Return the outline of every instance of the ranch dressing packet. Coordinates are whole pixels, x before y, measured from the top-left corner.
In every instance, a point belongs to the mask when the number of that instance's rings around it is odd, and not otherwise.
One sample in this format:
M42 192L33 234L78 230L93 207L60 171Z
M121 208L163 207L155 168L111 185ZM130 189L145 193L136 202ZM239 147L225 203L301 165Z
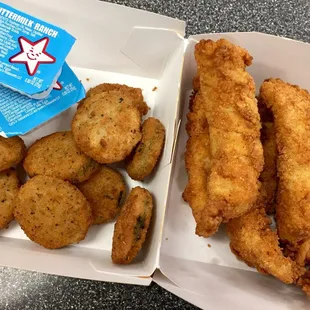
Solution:
M63 64L76 39L64 30L34 17L17 10L5 4L0 2L0 85L7 87L31 98L40 99L46 98L52 90L55 83L61 72Z
M47 98L39 100L28 97L3 86L0 86L0 136L9 137L25 134L42 124L50 120L70 107L85 97L85 89L70 67L65 62L60 76L54 84L51 92Z

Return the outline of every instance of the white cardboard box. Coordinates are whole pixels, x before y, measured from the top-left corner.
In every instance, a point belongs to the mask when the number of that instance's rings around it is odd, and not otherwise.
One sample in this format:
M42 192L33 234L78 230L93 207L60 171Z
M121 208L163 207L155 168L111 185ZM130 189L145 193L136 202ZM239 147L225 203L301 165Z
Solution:
M229 249L229 240L222 225L219 232L210 238L202 238L195 235L195 222L188 204L183 201L182 194L187 182L187 177L185 169L184 156L187 135L185 130L186 116L188 109L188 100L192 87L192 80L196 73L196 65L193 52L195 44L202 38L216 40L220 38L225 38L234 43L247 49L254 59L253 64L248 70L255 80L257 92L264 79L271 77L278 77L288 82L293 83L310 90L310 70L305 66L310 65L310 44L259 33L224 33L222 34L209 34L193 36L188 39L183 70L181 110L183 110L183 117L179 132L171 178L163 238L161 246L159 267L161 272L172 282L166 284L161 276L154 279L161 285L199 306L207 309L226 310L231 309L246 310L250 309L257 310L269 309L276 310L299 310L310 309L310 303L301 290L293 286L286 285L272 277L268 277L260 274L255 270L236 258Z
M43 272L99 280L148 285L152 280L151 276L157 267L171 168L172 153L178 126L178 106L184 50L184 22L154 14L93 0L6 0L5 2L21 10L46 20L63 28L76 37L77 41L67 60L68 63L82 81L87 89L103 82L120 83L142 88L144 97L151 109L148 115L156 116L164 123L167 132L166 146L154 179L141 182L132 181L123 170L128 189L139 184L150 190L155 200L155 211L152 221L152 227L145 248L136 262L128 266L119 266L111 263L111 252L114 223L91 227L86 239L77 245L54 251L47 250L29 241L17 223L12 223L8 229L0 232L0 264ZM38 138L56 131L70 129L71 121L76 109L75 107L68 110L60 116L27 135L22 137L28 146ZM157 91L152 90L156 85Z
M136 262L128 266L112 265L110 256L114 223L92 227L86 239L79 244L58 250L47 250L29 241L15 222L9 229L0 233L0 264L54 274L98 280L148 285L152 280L179 296L205 309L245 309L302 310L310 308L310 303L299 289L281 283L275 279L261 275L236 259L229 249L229 241L223 229L213 237L206 239L194 235L195 225L190 209L181 196L187 181L183 158L187 136L184 128L191 84L196 68L193 55L194 44L202 38L218 39L223 37L247 49L254 58L254 62L249 71L253 76L258 88L266 77L278 77L310 90L310 46L304 43L258 33L235 33L200 35L184 39L185 31L184 22L151 13L93 0L4 0L10 5L64 28L78 39L67 61L87 88L103 82L115 82L143 88L143 96L151 108L150 115L160 118L167 130L166 148L153 180L146 180L142 185L151 191L155 198L155 213L146 246ZM28 135L23 137L28 145L38 138L54 131L69 129L75 107ZM139 184L125 177L129 188ZM179 127L182 118L176 151L174 149Z

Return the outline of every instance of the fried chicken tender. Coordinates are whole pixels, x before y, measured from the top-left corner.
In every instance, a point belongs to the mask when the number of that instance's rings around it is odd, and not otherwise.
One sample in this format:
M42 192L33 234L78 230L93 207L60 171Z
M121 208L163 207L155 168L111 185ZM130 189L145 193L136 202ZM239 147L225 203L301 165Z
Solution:
M34 177L21 187L16 198L14 215L17 221L28 237L28 238L46 248L51 249L61 248L70 244L79 242L84 239L92 222L92 213L91 208L87 200L79 190L68 182L57 178L41 175Z
M310 270L308 270L297 282L297 287L298 285L309 298L310 298Z
M277 161L278 175L279 179L276 210L276 218L278 233L281 241L289 246L290 250L297 251L302 244L310 239L310 131L310 115L309 111L310 101L310 96L309 92L298 87L284 82L279 79L269 79L264 82L260 90L260 96L267 106L273 110L276 132L276 142L279 155Z
M298 252L293 252L293 256L296 262L302 266L306 266L310 261L310 239L309 239L302 244L298 250ZM298 279L297 284L310 299L310 271L309 269Z
M146 103L145 103L143 98L142 91L140 88L136 88L130 87L126 85L116 84L104 83L96 86L87 91L86 96L86 98L103 92L112 91L119 91L123 92L123 94L127 96L131 96L133 100L133 105L137 107L141 114L142 115L146 115L148 112L149 108ZM82 106L85 101L85 99L84 99L79 102L78 107L79 108Z
M264 274L270 274L277 278L283 282L289 284L296 282L299 277L306 272L304 268L290 258L284 256L279 245L277 232L270 229L271 220L267 215L262 201L259 201L255 207L247 213L238 218L230 220L227 225L227 232L230 239L230 248L235 255L251 267L256 267L258 271Z
M267 213L270 214L274 212L275 202L276 195L278 182L277 177L277 155L278 155L276 143L274 122L272 112L263 104L265 103L259 101L258 104L260 114L262 123L261 135L261 139L263 147L264 159L264 167L259 179L261 183L260 193L262 202L265 206Z
M153 170L154 169L163 150L165 138L165 129L162 123L156 118L150 117L143 123L142 128L142 139L128 161L126 169L127 172L130 177L135 180L143 180L146 176L150 175Z
M19 188L20 183L15 170L11 168L12 169L5 170L0 172L0 229L7 228L9 224L14 218L14 201L17 195Z
M134 187L130 193L122 209L115 225L113 238L112 255L112 261L116 264L129 264L137 256L145 241L150 222L152 216L153 204L152 196L147 190L140 187Z
M192 208L194 217L197 223L201 220L201 214L206 206L208 200L207 183L211 168L211 159L210 146L209 129L205 114L202 108L204 102L200 93L193 93L190 104L190 111L187 115L187 121L186 128L189 138L186 145L185 160L185 164L188 176L188 183L183 194L183 199L189 203ZM212 226L213 220L211 217L209 225Z
M0 171L8 169L15 166L21 162L24 158L26 154L26 147L22 139L21 138L17 136L9 138L5 138L1 136L0 137Z
M251 64L252 58L247 51L222 39L216 42L209 40L202 40L196 45L195 56L198 68L199 83L201 98L201 109L205 115L205 121L209 125L210 163L210 173L205 172L209 169L197 172L197 176L202 174L207 178L205 187L207 192L203 195L209 199L198 203L190 203L197 224L196 229L196 234L207 237L215 233L221 222L226 222L247 212L254 204L258 196L259 183L258 178L263 166L263 153L260 138L260 121L255 94L255 86L252 77L246 72L245 67ZM185 197L188 201L192 200L190 196L201 195L193 184L190 191L186 190Z
M94 219L94 224L101 224L114 219L118 214L120 210L120 203L122 199L126 193L126 186L123 178L121 174L117 171L109 167L105 166L101 166L97 172L91 176L91 178L77 185L77 186L87 199L91 205Z
M262 101L258 101L258 105L262 123L261 137L264 154L264 167L259 178L262 184L260 190L260 195L253 209L243 215L228 222L227 227L227 232L231 240L230 247L233 253L251 267L255 267L260 273L272 275L285 283L290 284L295 282L305 271L302 264L294 261L290 258L284 256L280 247L277 232L270 229L271 220L266 213L272 211L274 205L277 186L277 180L276 176L277 172L276 164L277 156L277 151L275 137L275 131L272 112L264 105Z
M45 175L57 177L71 182L72 183L77 183L82 182L90 178L92 174L98 170L99 164L95 161L80 151L77 146L70 131L66 131L62 132L57 132L39 139L29 148L23 164L25 170L31 178L36 175Z
M229 221L227 225L228 234L231 239L231 248L233 253L239 258L247 263L250 267L256 267L261 272L265 274L271 274L286 283L293 283L304 272L303 268L289 258L285 258L280 249L277 234L270 229L271 220L266 214L264 208L265 197L260 197L261 201L259 205L255 205L254 209L238 218ZM186 166L189 176L189 182L183 195L184 199L195 205L197 210L203 210L205 203L208 199L207 188L207 182L211 167L211 158L208 128L204 112L201 108L202 101L201 96L198 91L192 98L190 105L191 112L188 115L187 131L190 137L187 143L187 147L185 157ZM271 180L266 177L266 182ZM269 167L265 165L265 168Z
M141 130L141 115L138 109L134 106L132 97L126 96L120 91L111 91L109 92L104 92L91 96L85 100L84 104L78 109L72 122L72 130L73 136L79 148L90 157L102 164L118 162L129 156L142 137Z

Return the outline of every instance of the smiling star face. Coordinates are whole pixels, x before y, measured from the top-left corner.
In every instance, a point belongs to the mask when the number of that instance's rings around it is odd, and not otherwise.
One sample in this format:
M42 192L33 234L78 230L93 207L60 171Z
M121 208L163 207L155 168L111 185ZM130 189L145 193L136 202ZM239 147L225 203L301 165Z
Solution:
M11 57L9 60L12 63L21 63L26 65L27 69L29 75L34 75L37 71L40 64L43 63L47 64L50 63L55 63L56 58L45 51L49 42L49 38L44 38L39 40L35 42L30 41L24 37L19 37L19 43L21 50L19 53Z
M31 46L31 48L29 50L26 54L29 60L35 60L35 61L39 58L42 53L37 47Z

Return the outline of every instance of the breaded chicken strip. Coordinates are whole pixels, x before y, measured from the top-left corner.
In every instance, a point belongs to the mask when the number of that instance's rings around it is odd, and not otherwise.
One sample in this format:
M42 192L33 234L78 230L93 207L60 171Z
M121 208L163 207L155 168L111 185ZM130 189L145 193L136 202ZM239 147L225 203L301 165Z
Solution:
M261 135L261 141L263 146L264 160L264 167L262 172L259 178L261 185L260 192L262 201L268 214L270 214L274 212L276 194L278 181L277 176L277 150L275 134L275 129L273 117L272 113L265 105L260 99L258 105L262 124Z
M185 163L188 176L188 183L183 194L183 199L189 203L193 211L193 215L197 223L200 221L201 214L206 206L208 200L207 183L211 165L210 156L211 158L210 149L209 132L208 125L205 114L202 108L203 103L201 93L197 93L192 96L190 104L190 112L187 116L188 121L186 127L189 138L187 142L185 156Z
M306 295L310 298L310 272L309 270L298 280L297 285L297 286L301 287L301 288Z
M264 82L261 88L261 96L267 106L272 109L275 121L277 149L279 153L277 163L279 180L276 211L276 218L279 237L283 243L286 243L292 251L297 251L302 244L310 239L310 108L310 94L305 90L300 89L298 86L291 85L278 79L269 79Z
M205 197L198 202L190 202L197 223L196 233L201 236L208 237L216 232L221 222L226 222L230 219L240 216L249 210L257 199L259 185L258 178L263 166L263 154L260 139L260 121L255 94L255 86L252 77L245 71L245 67L251 64L252 57L243 49L234 45L223 39L216 42L209 40L202 40L196 45L195 54L198 68L199 82L195 81L195 85L199 85L201 97L201 109L205 115L204 121L209 125L210 157L210 171L207 176ZM190 196L200 195L200 188L193 184L191 187ZM206 173L197 169L196 178ZM189 193L184 196L190 201ZM190 154L195 157L199 154ZM188 153L192 152L187 148ZM198 115L197 110L194 114Z
M271 220L266 214L264 206L261 202L258 202L256 207L240 217L232 220L227 225L227 231L230 238L230 247L233 253L251 267L256 267L258 271L264 274L270 274L287 284L293 283L305 272L304 268L290 258L284 256L279 245L277 232L270 229Z
M258 271L264 274L270 274L287 284L295 282L305 271L301 264L296 263L290 258L285 257L282 252L280 247L277 232L270 229L271 220L266 214L266 212L272 212L275 201L275 197L277 186L277 180L276 176L277 170L276 166L277 152L275 137L275 130L271 111L266 107L262 101L259 101L259 110L262 122L261 138L263 146L264 156L264 168L259 179L262 183L260 190L260 195L255 207L247 213L237 218L231 220L227 225L227 231L231 240L230 246L233 253L251 267L256 267Z
M286 283L293 283L304 272L303 268L289 258L285 258L280 249L277 234L270 229L270 219L266 214L262 202L266 202L266 197L261 197L262 201L259 205L248 213L230 221L227 225L228 233L231 239L231 248L233 253L239 258L244 261L250 266L255 267L261 272L265 274L271 274ZM211 167L208 125L206 121L205 115L201 107L201 96L199 92L193 95L190 105L190 112L188 116L187 130L189 135L185 157L186 168L189 176L189 182L182 197L192 205L195 205L193 212L194 217L199 219L199 211L203 210L208 199L207 186L207 182ZM266 181L272 182L274 179L265 178ZM269 170L268 165L264 167ZM267 182L264 186L268 187ZM263 170L262 175L265 174Z

